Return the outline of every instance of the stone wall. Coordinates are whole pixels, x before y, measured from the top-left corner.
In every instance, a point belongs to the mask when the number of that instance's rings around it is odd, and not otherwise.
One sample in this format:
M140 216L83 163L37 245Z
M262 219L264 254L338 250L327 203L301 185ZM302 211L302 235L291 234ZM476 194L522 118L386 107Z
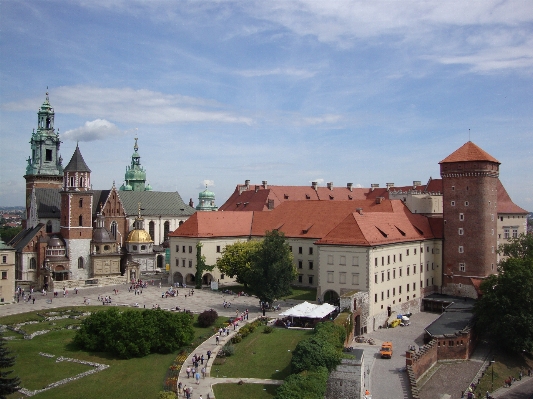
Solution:
M437 344L438 360L451 360L456 359L465 360L469 359L475 347L475 341L472 330L469 328L455 334L447 334L437 338Z
M419 399L419 390L417 382L429 369L434 366L438 359L437 340L433 340L419 349L419 351L406 351L406 366L413 399Z
M364 359L361 355L361 360L355 359L342 359L341 364L337 366L335 370L330 375L328 379L326 393L326 399L334 399L345 398L358 399L362 398L363 388Z

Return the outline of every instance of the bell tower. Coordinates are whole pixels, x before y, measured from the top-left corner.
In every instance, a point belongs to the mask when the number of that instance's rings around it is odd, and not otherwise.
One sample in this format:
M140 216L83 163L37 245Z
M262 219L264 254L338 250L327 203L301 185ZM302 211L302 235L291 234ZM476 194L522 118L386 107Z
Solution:
M89 257L93 226L92 220L93 198L93 194L91 187L90 175L91 171L86 164L84 160L78 145L70 161L64 170L63 183L63 187L61 193L61 209L60 232L66 243L67 247L67 256L69 260L71 274L70 279L86 279L90 275L89 271L90 261Z
M31 146L31 155L27 160L26 173L24 177L26 181L26 203L27 213L26 217L29 218L29 205L33 188L51 188L60 189L62 184L63 176L62 158L59 154L60 142L59 133L56 133L54 127L54 110L50 104L48 91L46 97L37 114L38 118L37 129L33 131L30 142Z
M120 191L151 191L152 189L150 185L146 183L146 171L142 166L140 160L140 156L138 152L139 147L137 142L138 138L135 137L134 152L131 159L131 165L126 167L125 179L125 183L120 187Z

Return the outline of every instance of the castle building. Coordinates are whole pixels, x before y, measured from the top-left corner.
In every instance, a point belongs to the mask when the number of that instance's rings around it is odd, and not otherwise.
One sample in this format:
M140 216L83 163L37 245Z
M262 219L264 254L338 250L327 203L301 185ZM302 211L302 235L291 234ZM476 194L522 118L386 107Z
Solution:
M25 177L26 181L26 218L23 230L8 243L15 249L15 277L18 285L54 288L54 283L68 281L75 285L82 285L86 279L135 275L139 277L141 271L152 272L165 267L163 243L169 234L195 212L193 208L185 204L178 192L156 192L146 182L146 172L141 164L136 137L130 166L126 167L125 182L121 191L114 186L107 190L92 190L91 171L83 157L78 144L68 165L64 168L59 153L61 141L54 128L54 111L47 95L38 113L38 128L33 133L30 141L32 154L28 161ZM146 232L142 223L137 222L139 203L148 222ZM136 237L140 235L140 228L144 232L143 237L150 241L149 245L134 242ZM144 251L140 248L150 248Z
M199 202L195 209L198 211L216 211L219 209L218 208L215 204L215 196L214 192L208 190L207 186L206 184L206 189L203 191L199 193Z
M14 301L15 291L15 250L12 246L6 245L0 238L0 303L8 303Z

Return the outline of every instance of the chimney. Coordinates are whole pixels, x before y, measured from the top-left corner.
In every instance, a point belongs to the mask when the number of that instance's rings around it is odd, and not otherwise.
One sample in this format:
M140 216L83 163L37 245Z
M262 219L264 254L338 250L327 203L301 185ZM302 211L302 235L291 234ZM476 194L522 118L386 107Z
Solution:
M255 192L257 193L259 189L259 186L257 185L255 185Z
M192 198L190 198L189 205L190 207L194 207Z
M351 191L352 191L353 185L353 183L347 183L347 188Z
M383 202L384 198L385 197L376 197L376 199L375 203L377 204L381 204Z
M264 189L267 189L268 187L267 181L265 179L263 182L262 180L262 185Z
M357 212L361 215L363 215L363 208L356 208L356 212Z
M245 180L245 182L246 190L247 190L249 189L250 181L251 180Z
M413 181L413 189L416 189L416 186L420 186L421 185L421 181Z
M312 183L312 188L316 191L317 191L317 187L318 183L315 181L313 182Z
M375 188L379 188L379 184L371 184L371 191L374 191Z
M327 188L330 190L333 190L333 182L328 182L327 184Z
M389 189L393 187L394 187L394 183L386 183L387 191L391 190Z

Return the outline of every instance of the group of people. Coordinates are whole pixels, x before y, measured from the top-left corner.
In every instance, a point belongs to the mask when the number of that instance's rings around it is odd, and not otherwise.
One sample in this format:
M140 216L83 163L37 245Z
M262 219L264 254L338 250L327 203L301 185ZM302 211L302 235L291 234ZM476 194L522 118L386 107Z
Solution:
M103 303L101 305L112 304L112 297L107 295L105 296L99 295L98 297L98 301Z

